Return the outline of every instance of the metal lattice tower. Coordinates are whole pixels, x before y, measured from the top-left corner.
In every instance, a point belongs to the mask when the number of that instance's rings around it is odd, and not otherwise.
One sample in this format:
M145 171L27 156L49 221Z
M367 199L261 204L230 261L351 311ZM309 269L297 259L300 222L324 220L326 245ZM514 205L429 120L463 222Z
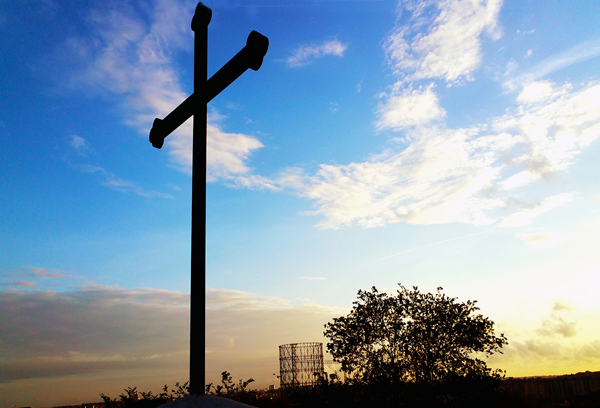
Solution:
M324 364L322 343L312 342L306 343L292 343L279 346L280 366L280 388L287 389L306 386L312 386L316 384L318 379L315 374L324 375Z

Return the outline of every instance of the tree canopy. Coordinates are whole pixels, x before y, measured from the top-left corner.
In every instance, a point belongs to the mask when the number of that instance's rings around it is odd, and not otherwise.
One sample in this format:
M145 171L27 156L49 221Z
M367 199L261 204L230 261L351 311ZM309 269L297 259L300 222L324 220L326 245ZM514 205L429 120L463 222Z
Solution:
M421 293L416 286L410 290L399 284L400 288L394 297L373 287L370 292L359 290L358 297L349 315L340 317L325 325L324 335L330 339L327 349L334 359L342 364L342 370L351 373L354 378L366 381L382 380L400 382L438 382L452 379L499 376L499 370L493 372L480 357L487 357L501 350L502 346L508 344L505 335L495 336L493 321L477 313L476 301L461 302L442 293L443 288L439 287L436 293Z

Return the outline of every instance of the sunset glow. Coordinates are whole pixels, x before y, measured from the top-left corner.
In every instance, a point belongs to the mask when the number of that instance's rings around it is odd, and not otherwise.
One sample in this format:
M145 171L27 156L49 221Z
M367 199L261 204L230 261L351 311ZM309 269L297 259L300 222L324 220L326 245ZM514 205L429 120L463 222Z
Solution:
M398 283L432 293L440 285L448 296L478 301L480 309L509 340L503 354L491 356L488 364L514 377L600 371L600 93L600 1L536 2L509 0L409 0L403 1L219 0L204 3L214 11L209 27L208 72L210 77L242 47L252 29L269 37L269 50L259 71L248 71L208 105L207 176L207 381L218 382L222 371L229 371L234 379L254 377L253 388L278 387L278 345L299 342L324 342L323 324L349 312L359 289L397 290ZM2 97L0 101L0 243L0 407L62 405L98 401L100 392L115 397L128 386L153 391L188 379L192 120L169 136L159 151L147 139L154 117L164 117L193 91L193 33L189 26L197 2L178 0L88 2L45 0L0 3Z

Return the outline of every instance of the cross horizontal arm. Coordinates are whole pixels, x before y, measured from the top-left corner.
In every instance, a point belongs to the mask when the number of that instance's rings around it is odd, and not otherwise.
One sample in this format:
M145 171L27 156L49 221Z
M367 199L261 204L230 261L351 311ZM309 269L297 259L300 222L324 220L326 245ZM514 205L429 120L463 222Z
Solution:
M198 101L195 94L191 95L163 119L156 118L153 123L153 126L150 132L149 139L153 146L160 149L163 145L166 137L192 116L195 103L208 103L241 75L249 68L256 71L260 68L267 51L269 42L267 37L253 30L249 35L247 41L246 46L241 50L228 62L208 80L205 89L206 91L204 101Z

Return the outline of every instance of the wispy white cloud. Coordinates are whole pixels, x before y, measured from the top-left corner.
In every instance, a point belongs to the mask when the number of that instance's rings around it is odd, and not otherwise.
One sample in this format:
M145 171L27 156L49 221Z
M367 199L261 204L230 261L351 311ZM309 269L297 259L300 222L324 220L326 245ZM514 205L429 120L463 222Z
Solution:
M515 112L511 112L492 120L493 128L498 131L519 133L524 141L521 154L511 157L511 162L522 169L501 182L502 188L509 189L523 186L559 171L564 171L572 164L576 156L600 136L600 84L590 83L575 91L570 83L555 88L550 82L535 82L525 87L522 93L516 99L522 103Z
M573 200L573 195L568 193L558 194L547 198L543 201L529 208L525 208L518 211L503 219L500 225L508 227L519 227L529 225L534 218L553 209L561 206ZM526 238L530 240L529 242L533 242L531 234L523 234Z
M428 123L442 119L446 116L445 110L439 106L439 101L433 90L433 84L424 88L399 90L395 87L385 101L379 105L379 119L376 126L377 129L390 129L399 130L413 126L430 124Z
M482 60L480 37L484 31L494 40L500 38L501 32L498 26L498 16L502 4L502 0L445 0L443 1L419 1L415 3L403 2L404 12L396 27L386 40L384 46L390 63L397 74L407 81L435 78L442 79L449 83L454 83L463 79L470 80L474 71L478 68Z
M236 177L234 185L247 188L276 191L281 191L284 189L299 190L303 190L309 181L309 177L304 172L302 168L296 167L290 167L281 171L278 176L274 179L265 176L255 175L247 175Z
M101 183L103 186L113 190L125 193L132 193L141 197L148 198L164 198L173 199L172 195L156 191L146 190L135 183L129 180L119 177L112 172L102 167L86 163L73 166L84 173L96 174L101 176ZM76 153L80 156L87 156L87 152L93 151L89 143L82 137L73 134L69 139L69 144Z
M111 173L108 173L107 179L102 183L107 187L114 190L126 193L133 193L139 196L146 198L152 198L156 197L165 198L173 198L172 195L159 192L155 191L149 191L144 189L132 182L118 177Z
M5 290L11 291L12 290L35 291L48 290L58 287L73 286L77 286L90 280L83 277L64 270L26 266L21 267L12 267L4 270L0 269L0 291Z
M17 268L12 268L8 270L0 270L0 287L8 287L31 288L38 286L38 284L46 280L50 280L68 278L78 278L78 277L61 270L36 267L21 267Z
M238 290L207 288L207 310L217 310L234 309L250 311L253 310L286 310L294 308L292 303L279 297L274 297L262 296Z
M526 85L541 79L553 72L558 71L567 67L596 57L600 55L600 39L596 39L578 44L567 50L551 56L541 61L524 73L516 75L512 72L507 72L504 79L503 84L505 88L511 91L517 91L521 89Z
M526 85L518 96L517 99L518 102L527 104L540 102L541 101L545 101L552 97L555 92L552 85L549 81L536 81L538 82L533 82Z
M383 260L402 255L408 253L421 250L427 248L444 244L446 243L464 239L479 235L488 233L493 230L487 230L478 232L461 236L448 239L417 247L412 248L393 254L382 257L366 263L361 266L365 266L379 262Z
M69 276L73 276L62 270L37 267L31 267L27 268L31 273L33 277L43 279L50 279L63 278Z
M562 233L554 232L537 232L535 233L528 233L516 234L517 239L518 238L528 246L536 249L545 248L568 240L570 238L568 236Z
M102 185L113 190L125 193L132 193L141 197L148 198L162 198L170 199L174 198L171 194L167 194L160 192L145 189L133 182L119 177L101 167L89 165L84 165L80 167L83 172L99 174L103 177Z
M247 175L236 177L233 186L241 187L259 190L281 191L282 189L277 181L265 176L256 175Z
M409 138L400 141L408 145L405 149L384 160L343 165L323 165L299 194L315 201L319 208L310 213L324 215L324 220L318 225L323 228L336 228L357 224L363 227L378 227L387 223L404 222L415 224L430 224L454 222L463 222L479 225L493 223L484 211L501 207L504 201L490 193L495 180L500 176L502 165L498 164L499 156L493 148L501 143L512 145L516 141L508 134L497 138L473 138L480 132L477 128L453 130L428 128L413 130Z
M319 43L299 46L286 60L288 67L299 67L311 64L317 59L327 56L333 56L342 57L349 46L336 39Z
M81 156L84 156L88 153L89 149L89 145L86 140L82 137L77 135L71 135L69 138L69 144L74 151Z
M535 29L527 30L522 30L518 29L517 28L516 33L521 36L525 36L533 34L535 31Z
M209 124L207 132L210 136L207 141L207 162L208 170L207 181L213 181L220 178L224 179L228 179L237 175L244 174L250 170L245 163L253 150L263 147L262 143L256 139L243 134L223 132L216 124Z
M37 285L37 283L33 281L19 280L17 281L0 281L0 286L6 286L23 288L26 287L33 287Z
M183 90L173 65L173 53L191 49L193 42L189 27L189 16L193 14L193 4L189 2L175 3L164 0L157 0L151 3L149 23L131 7L126 5L106 11L90 13L89 22L94 28L96 37L92 39L74 38L67 42L68 47L83 59L86 68L75 76L74 83L78 86L84 84L109 93L122 96L126 123L137 128L142 133L147 134L155 117L162 118L189 96ZM224 132L217 123L213 114L209 121L207 136L208 181L231 177L248 171L245 163L252 151L263 146L254 136ZM188 121L166 139L165 143L174 167L191 174L192 121Z

